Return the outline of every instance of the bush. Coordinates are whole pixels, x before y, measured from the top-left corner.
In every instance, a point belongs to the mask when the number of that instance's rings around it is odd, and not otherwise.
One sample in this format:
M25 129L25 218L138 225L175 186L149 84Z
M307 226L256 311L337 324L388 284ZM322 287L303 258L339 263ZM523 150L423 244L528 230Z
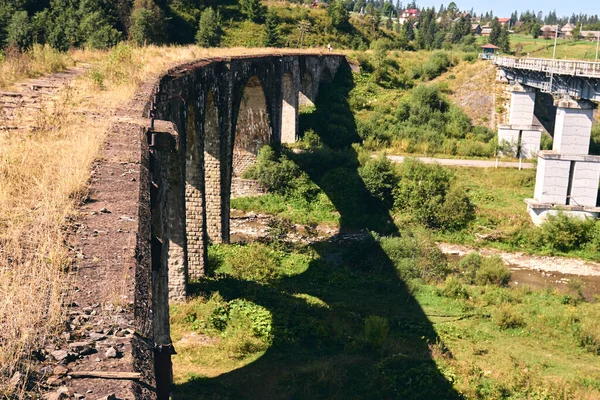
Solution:
M576 337L578 338L580 346L588 351L597 355L600 355L600 324L596 321L587 321L581 323L576 329Z
M555 215L548 216L546 220L536 231L537 236L534 240L539 246L551 251L557 251L566 252L583 247L588 241L594 240L595 221L591 219L587 219L583 220L568 216L561 211Z
M397 210L406 210L412 215L414 219L432 228L441 228L449 230L459 229L467 225L474 217L474 209L464 189L452 186L454 176L451 171L437 164L428 164L412 159L407 159L402 164L400 170L400 181L394 192L394 204Z
M477 271L481 266L483 258L480 254L476 252L472 252L465 256L458 264L458 269L461 274L463 274L465 281L472 284L475 280L475 275Z
M367 343L374 347L379 348L381 347L387 338L389 331L389 322L386 318L372 315L371 315L364 319L365 327L365 339Z
M410 232L406 232L400 237L382 237L378 239L379 245L389 260L391 260L398 273L399 277L404 281L418 278L430 282L437 282L442 281L447 277L450 272L447 261L445 256L431 239L424 235L415 236ZM357 249L357 253L366 253L370 249ZM364 258L365 254L357 254L356 257Z
M440 294L446 297L457 299L469 299L469 292L466 287L462 284L460 280L452 276L446 278L444 287L439 291Z
M278 254L271 250L266 246L255 243L247 246L240 246L235 257L228 257L227 262L231 275L237 278L245 280L266 281L277 278L280 274L281 260Z
M475 218L474 206L472 204L464 188L453 184L446 195L444 202L438 210L438 219L441 226L442 227L447 230L459 230L467 226L469 222Z
M481 267L476 271L475 278L475 283L479 285L487 285L506 286L510 280L511 274L510 270L505 265L503 260L498 256L490 256L492 257L487 257L482 260Z
M298 166L284 155L278 156L271 146L265 145L259 152L256 163L243 173L243 177L249 179L255 179L270 192L284 194L293 186L294 182L301 174Z
M394 164L383 154L377 158L368 160L365 165L359 169L359 173L366 187L373 196L383 202L386 206L391 207L394 200L393 195L393 191L399 181L395 170Z
M525 322L523 316L515 310L512 306L508 305L504 305L499 307L494 315L494 320L500 329L505 330L507 329L525 327Z

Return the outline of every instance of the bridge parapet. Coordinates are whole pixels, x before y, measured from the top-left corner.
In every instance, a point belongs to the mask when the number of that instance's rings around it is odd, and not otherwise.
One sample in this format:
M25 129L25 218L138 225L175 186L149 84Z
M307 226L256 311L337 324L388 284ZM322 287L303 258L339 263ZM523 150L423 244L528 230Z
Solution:
M557 60L536 58L495 57L493 61L495 65L501 67L512 68L563 75L593 78L600 78L600 62L594 62L571 60Z

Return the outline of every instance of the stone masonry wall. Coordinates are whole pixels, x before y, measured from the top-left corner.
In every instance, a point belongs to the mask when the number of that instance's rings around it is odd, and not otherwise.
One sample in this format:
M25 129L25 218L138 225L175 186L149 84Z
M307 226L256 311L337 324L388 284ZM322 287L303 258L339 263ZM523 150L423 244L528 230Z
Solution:
M266 192L265 188L257 181L253 180L238 178L232 178L231 194L231 198L258 196L265 194Z

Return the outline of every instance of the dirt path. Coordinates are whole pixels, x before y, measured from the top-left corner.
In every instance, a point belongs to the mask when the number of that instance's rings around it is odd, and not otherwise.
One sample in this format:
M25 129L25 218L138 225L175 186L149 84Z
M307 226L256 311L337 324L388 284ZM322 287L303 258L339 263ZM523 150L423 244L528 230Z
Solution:
M483 255L498 255L508 264L515 267L537 271L550 272L555 272L565 274L583 276L593 276L600 277L600 263L585 261L580 259L550 256L542 256L530 255L520 252L512 253L490 248L485 248L477 249L466 246L440 243L439 246L443 253L448 254L462 256L475 251Z
M480 168L492 168L496 167L505 168L519 168L519 162L498 162L490 160L449 159L426 157L413 157L425 163L431 164L436 163L449 166L473 167ZM396 163L401 163L408 157L396 155L387 155L388 159ZM527 169L531 169L535 168L535 165L531 163L523 162L520 168Z
M41 128L39 124L42 120L37 116L42 112L52 113L60 91L71 84L73 79L77 78L90 68L90 64L80 64L64 71L37 78L31 79L15 84L15 89L11 91L0 91L0 139L11 133L15 133L31 131Z

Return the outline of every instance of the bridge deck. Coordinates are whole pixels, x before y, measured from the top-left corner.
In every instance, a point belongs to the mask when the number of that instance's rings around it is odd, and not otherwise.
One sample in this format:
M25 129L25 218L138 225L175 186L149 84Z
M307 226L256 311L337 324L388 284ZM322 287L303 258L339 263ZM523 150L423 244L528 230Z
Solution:
M595 62L568 60L558 60L533 58L495 57L493 63L498 66L508 68L512 68L564 75L592 78L600 78L600 62Z

